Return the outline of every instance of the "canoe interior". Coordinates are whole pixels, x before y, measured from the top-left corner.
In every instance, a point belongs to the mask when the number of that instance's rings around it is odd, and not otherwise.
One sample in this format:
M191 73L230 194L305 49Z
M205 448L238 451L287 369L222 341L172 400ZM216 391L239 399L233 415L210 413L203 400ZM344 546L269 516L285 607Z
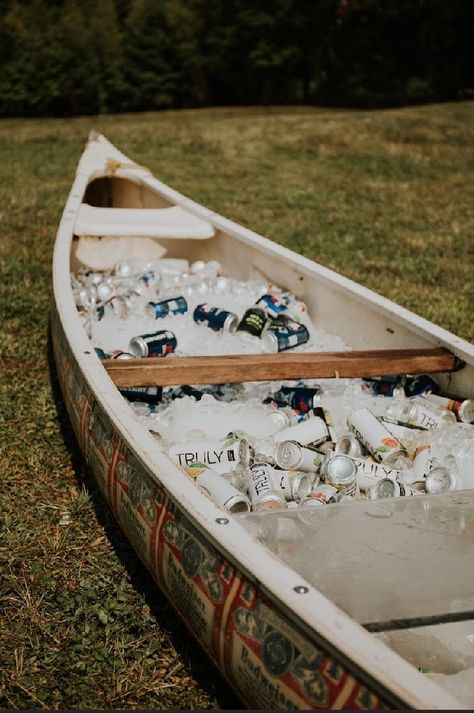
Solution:
M381 640L417 667L429 666L441 673L452 673L474 667L473 648L457 657L456 652L469 639L474 640L474 569L471 562L474 549L474 490L454 494L395 500L387 504L338 504L308 512L305 519L297 519L292 512L236 516L247 530L270 550ZM237 240L231 230L217 229L214 237L206 240L159 240L168 257L219 261L225 274L241 280L265 279L291 291L305 302L315 325L340 337L354 349L393 349L450 346L376 302L331 279L326 271L315 271L303 260L291 259L250 240ZM175 204L137 179L106 176L92 181L87 188L83 201L93 206L123 208L166 208ZM474 365L470 362L459 372L435 377L451 396L474 397ZM75 254L81 237L75 236L71 254L71 270L76 271L82 264ZM114 265L117 256L110 252L110 268ZM381 520L384 524L384 537L379 538ZM99 251L101 240L95 239Z

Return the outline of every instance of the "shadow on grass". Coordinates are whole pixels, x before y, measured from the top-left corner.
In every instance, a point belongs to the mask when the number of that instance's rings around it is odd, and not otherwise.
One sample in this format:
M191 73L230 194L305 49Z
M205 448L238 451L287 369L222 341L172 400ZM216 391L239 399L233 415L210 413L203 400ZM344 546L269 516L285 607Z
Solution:
M78 485L86 487L91 499L97 519L112 546L117 557L128 574L133 588L142 596L160 627L172 637L173 644L183 659L196 682L209 696L214 698L221 710L237 710L242 708L242 704L208 656L203 656L203 651L194 639L172 606L165 597L133 549L120 528L97 485L91 471L86 465L71 424L63 398L57 373L52 346L51 330L49 326L48 331L48 364L51 387L63 441L71 457L72 466Z

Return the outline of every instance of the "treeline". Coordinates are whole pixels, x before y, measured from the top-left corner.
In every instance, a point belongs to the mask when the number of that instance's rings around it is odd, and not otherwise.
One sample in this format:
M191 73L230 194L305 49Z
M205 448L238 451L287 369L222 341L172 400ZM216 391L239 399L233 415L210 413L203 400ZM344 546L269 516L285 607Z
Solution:
M474 0L19 0L0 0L0 116L72 115L217 105L310 103L369 107L394 106L417 102L474 98L473 60Z

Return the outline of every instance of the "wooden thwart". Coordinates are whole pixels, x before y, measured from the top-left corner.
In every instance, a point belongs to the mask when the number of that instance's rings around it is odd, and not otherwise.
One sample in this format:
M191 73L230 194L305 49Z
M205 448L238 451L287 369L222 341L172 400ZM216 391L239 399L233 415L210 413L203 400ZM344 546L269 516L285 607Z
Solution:
M210 384L252 381L275 381L289 379L305 379L342 377L347 378L402 374L434 373L456 371L461 365L460 360L446 348L373 350L342 352L334 352L225 355L152 358L125 360L104 360L103 364L117 387L152 386L162 386L186 384Z

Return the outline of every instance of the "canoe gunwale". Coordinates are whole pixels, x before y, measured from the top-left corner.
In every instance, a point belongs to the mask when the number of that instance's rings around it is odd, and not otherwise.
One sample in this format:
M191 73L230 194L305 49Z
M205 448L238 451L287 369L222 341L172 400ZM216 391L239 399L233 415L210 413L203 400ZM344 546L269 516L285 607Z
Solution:
M424 677L395 653L379 642L311 585L260 545L256 553L256 542L242 527L236 518L226 518L225 527L217 521L222 521L222 511L200 493L166 454L124 401L93 350L80 321L70 287L63 277L68 274L75 216L88 184L97 178L111 175L102 169L88 170L84 157L90 149L90 143L83 155L60 222L53 260L53 280L56 309L59 323L83 378L117 430L151 477L168 493L170 498L207 540L265 593L271 601L279 602L289 619L335 655L346 662L351 672L394 705L409 705L415 707L460 707L460 703ZM298 269L314 277L315 267L319 278L334 286L335 275L338 288L403 323L417 319L413 328L434 344L447 347L463 360L474 363L474 347L399 306L393 303L331 270L300 256L222 217L187 198L156 179L144 168L117 168L114 174L156 190L168 200L211 222L215 228L252 245L257 239L260 246L298 265ZM108 151L119 158L125 156L111 147ZM301 586L309 590L301 595L294 590ZM363 663L358 663L363 649ZM288 574L295 578L288 583Z

